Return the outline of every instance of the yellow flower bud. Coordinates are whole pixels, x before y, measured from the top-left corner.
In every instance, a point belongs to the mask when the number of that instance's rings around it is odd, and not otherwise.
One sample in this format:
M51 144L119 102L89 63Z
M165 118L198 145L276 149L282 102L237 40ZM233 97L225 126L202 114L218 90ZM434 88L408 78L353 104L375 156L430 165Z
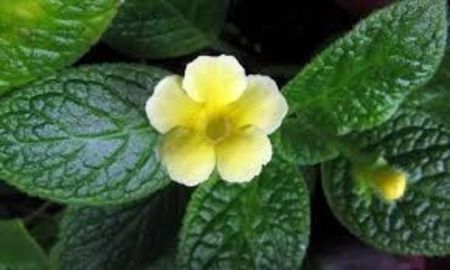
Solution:
M364 186L368 186L375 190L381 198L387 201L394 201L399 199L403 197L405 193L406 189L407 181L407 174L404 172L389 165L383 158L379 158L378 160L373 163L369 165L360 165L353 170L353 174L357 181Z
M382 198L388 201L392 201L400 199L404 194L406 189L406 185L407 179L406 174L398 170L392 168L388 166L375 169L372 174L371 183L374 188L378 191Z

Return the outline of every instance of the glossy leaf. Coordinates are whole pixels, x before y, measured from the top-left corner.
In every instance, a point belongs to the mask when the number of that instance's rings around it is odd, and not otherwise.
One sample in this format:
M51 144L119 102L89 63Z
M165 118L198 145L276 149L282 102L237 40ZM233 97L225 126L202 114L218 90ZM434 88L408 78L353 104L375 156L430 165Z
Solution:
M47 270L49 266L46 256L42 250L35 241L28 233L21 221L17 220L12 220L8 221L0 221L0 269L15 270Z
M105 40L115 49L140 58L162 58L175 57L191 53L216 43L217 36L221 29L225 14L225 0L192 0L188 1L184 0L156 0L152 1L144 0L126 0L112 26L105 36Z
M182 230L178 250L180 269L299 269L308 243L309 227L309 201L307 188L301 175L295 166L275 158L265 169L261 175L246 184L230 184L218 179L211 179L196 190L189 205Z
M349 33L330 46L300 72L284 89L292 111L305 115L311 122L310 124L320 127L326 127L337 134L342 135L351 131L371 128L389 119L395 112L406 96L429 80L438 66L443 55L447 33L446 12L446 0L404 0L393 2L390 6L374 13L360 23Z
M13 93L2 99L0 110L0 176L27 193L67 203L106 204L118 203L137 199L145 196L167 185L169 181L161 169L154 150L157 143L158 133L151 128L144 111L144 104L150 95L155 85L166 73L160 70L144 66L126 65L103 65L69 70L33 84Z
M343 158L326 163L323 168L323 185L329 204L337 217L349 230L369 244L383 250L394 253L403 254L443 255L450 253L450 179L450 130L436 121L429 114L419 111L413 111L409 109L402 109L394 118L376 129L352 136L354 141L361 146L363 152L383 156L391 165L399 168L408 174L408 183L404 197L391 203L382 200L374 191L363 195L358 191L357 184L351 178L351 163Z
M100 37L102 33L109 25L117 10L118 0L99 0L93 1L85 0L15 0L13 1L0 1L0 94L4 94L15 87L23 85L39 77L45 76L63 67L71 64L84 54Z

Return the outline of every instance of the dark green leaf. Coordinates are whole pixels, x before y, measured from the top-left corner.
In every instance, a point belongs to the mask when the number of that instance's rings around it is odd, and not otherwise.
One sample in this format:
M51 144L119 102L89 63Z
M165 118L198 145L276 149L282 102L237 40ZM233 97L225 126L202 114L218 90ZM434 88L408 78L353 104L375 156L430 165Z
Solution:
M445 0L405 0L393 2L389 7L376 12L360 23L348 34L334 43L307 66L284 89L292 111L306 115L312 125L329 128L332 132L341 135L351 131L371 128L385 121L391 117L408 94L429 80L438 66L444 51L447 30L446 15L447 5Z
M323 185L327 199L335 214L350 231L368 243L380 249L395 253L402 254L443 255L450 252L450 129L438 123L426 113L403 108L392 119L376 129L352 136L354 141L360 145L365 153L370 153L385 157L391 165L400 168L409 175L407 189L404 197L397 201L392 203L385 202L374 193L362 195L357 190L357 184L351 178L351 166L350 162L342 158L326 163L323 168Z
M169 249L173 248L177 232L181 225L181 221L187 197L182 189L176 187L169 191L158 195L151 199L133 204L104 208L82 207L72 207L68 209L61 224L59 241L52 253L52 260L59 269L102 270L144 269L146 264Z
M305 165L311 165L335 158L339 153L339 151L330 138L329 134L326 134L323 129L321 129L312 125L300 117L296 118L289 118L285 120L280 128L272 137L273 144L276 152L280 154L285 159L294 164Z
M49 266L48 261L43 251L28 233L20 220L12 220L10 221L0 221L0 269L15 270L47 270Z
M0 176L20 189L28 193L67 203L100 204L118 203L137 199L145 196L167 185L169 181L161 169L154 150L158 136L156 131L151 128L144 111L144 104L150 95L155 85L166 73L157 69L143 66L125 65L105 65L69 70L33 84L9 95L1 100L0 115Z
M188 1L184 0L126 0L112 26L105 36L105 40L114 48L118 50L138 57L151 58L161 58L174 57L188 54L211 45L216 42L217 35L220 31L224 19L225 11L225 0L192 0Z
M433 115L437 120L446 125L450 125L450 44L447 49L446 54L436 74L430 82L418 91L411 97L410 102L416 107Z
M262 174L247 184L230 184L218 179L212 179L198 188L191 199L184 222L179 245L179 260L181 269L246 269L299 269L308 243L309 227L309 201L307 188L302 177L296 167L275 158L264 170Z
M15 0L13 1L0 1L0 95L10 90L14 87L20 86L38 77L46 76L59 69L72 63L87 51L100 37L102 32L106 29L117 10L118 0L31 0Z

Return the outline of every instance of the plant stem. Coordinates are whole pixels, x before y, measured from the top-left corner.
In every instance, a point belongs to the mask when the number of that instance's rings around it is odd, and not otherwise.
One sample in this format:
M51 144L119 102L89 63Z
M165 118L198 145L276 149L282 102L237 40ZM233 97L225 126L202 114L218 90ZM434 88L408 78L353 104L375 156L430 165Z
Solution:
M39 216L43 214L52 204L51 202L44 202L40 207L30 214L23 219L23 221L25 225L29 225L35 219Z

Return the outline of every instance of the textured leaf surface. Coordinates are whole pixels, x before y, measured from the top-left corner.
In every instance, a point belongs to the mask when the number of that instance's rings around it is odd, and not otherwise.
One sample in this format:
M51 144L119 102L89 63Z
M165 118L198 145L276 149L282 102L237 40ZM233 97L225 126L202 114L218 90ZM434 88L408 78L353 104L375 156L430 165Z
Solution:
M391 203L384 202L375 193L368 196L358 195L355 191L355 185L350 176L351 164L346 160L342 158L326 163L323 168L323 186L330 205L336 215L345 226L356 235L371 245L386 251L402 254L442 255L450 253L450 130L446 127L437 123L426 113L402 109L393 119L376 129L354 136L354 140L368 153L378 154L385 157L391 165L397 166L409 174L409 178L405 196L397 202Z
M177 231L181 225L181 221L187 197L183 190L179 188L174 188L167 192L161 193L150 199L137 203L119 206L102 208L88 207L69 207L61 224L59 241L52 253L52 261L58 265L58 269L75 270L123 270L144 269L146 264L167 249L175 242Z
M447 46L446 54L438 70L438 71L430 82L418 91L411 97L410 102L411 103L418 108L431 114L438 120L447 125L450 125L450 43Z
M32 194L64 202L73 203L95 204L116 203L132 200L145 196L166 185L168 180L162 171L156 157L154 148L157 143L157 132L150 127L144 111L144 104L150 95L154 86L166 73L160 70L144 66L122 65L105 65L76 69L72 69L33 84L9 95L1 100L0 115L0 176L20 189Z
M284 89L293 112L300 112L310 118L313 125L329 127L337 133L342 135L350 131L370 128L383 122L393 115L406 96L413 90L427 82L433 74L442 58L446 39L446 0L405 0L395 2L388 7L373 14L359 24L348 34L335 42L294 78Z
M222 25L225 13L225 1L221 0L192 0L188 1L184 0L126 0L112 26L105 36L105 40L114 48L118 50L138 57L153 58L161 58L174 57L188 54L208 46L215 42Z
M19 220L12 220L10 221L0 221L0 269L11 270L48 270L48 261L43 251L29 234L23 225Z
M309 232L309 201L307 189L303 179L296 167L279 160L272 160L260 176L254 179L249 184L229 184L218 179L212 179L198 188L192 197L184 222L179 245L179 261L182 269L299 269L307 245Z
M22 85L38 77L44 76L72 63L88 50L100 37L101 33L106 29L116 12L118 0L99 0L93 1L85 0L15 0L13 1L0 1L0 95L16 87Z
M299 118L290 118L285 120L279 130L273 135L272 140L275 150L278 153L285 159L294 164L303 165L312 165L338 157L339 151L330 139L329 135L324 132L324 130L319 127L313 126L303 119Z

